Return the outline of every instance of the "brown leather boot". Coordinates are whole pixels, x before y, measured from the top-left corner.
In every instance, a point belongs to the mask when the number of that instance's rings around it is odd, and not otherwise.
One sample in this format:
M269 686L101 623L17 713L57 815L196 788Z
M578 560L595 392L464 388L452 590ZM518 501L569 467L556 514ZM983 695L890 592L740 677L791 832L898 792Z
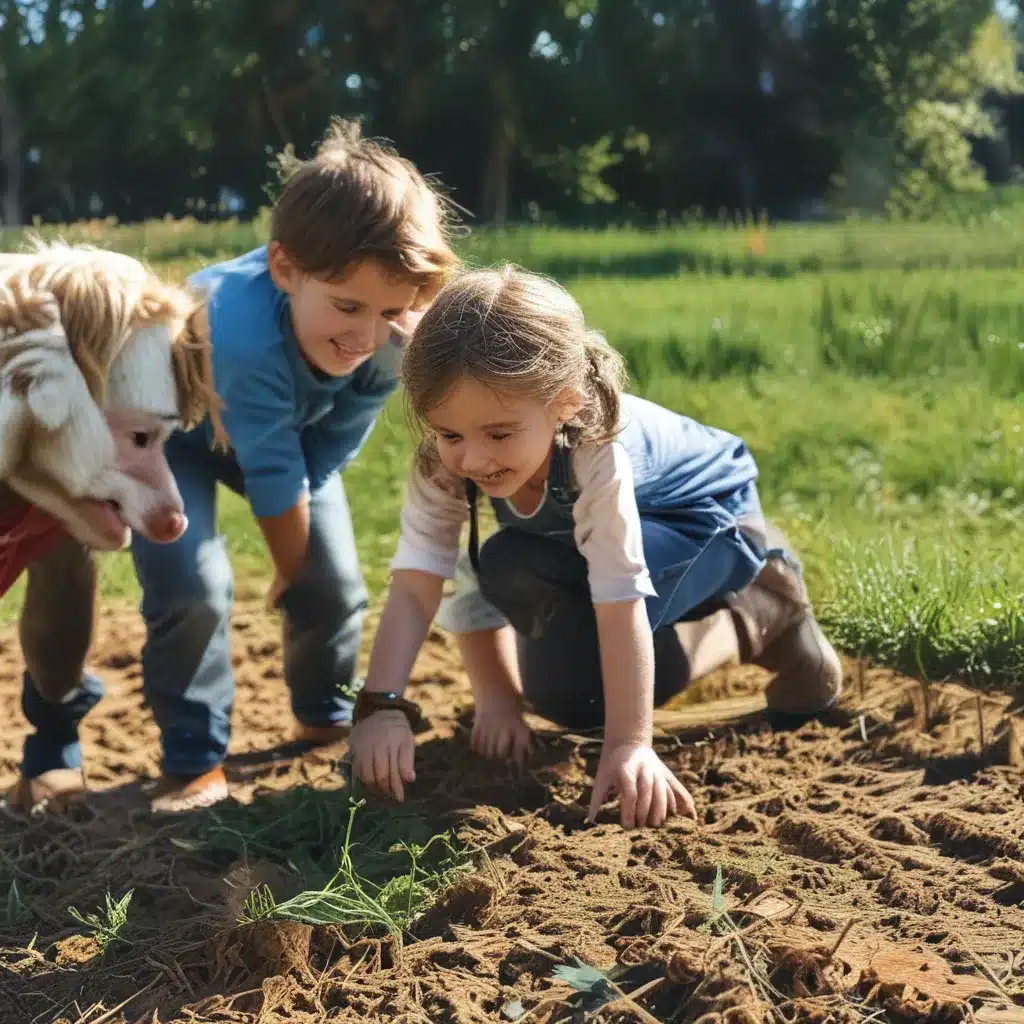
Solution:
M736 619L742 660L775 672L765 694L769 710L797 715L816 715L834 704L842 692L843 674L839 657L823 633L814 616L810 599L801 572L779 555L772 554L755 580L727 601Z

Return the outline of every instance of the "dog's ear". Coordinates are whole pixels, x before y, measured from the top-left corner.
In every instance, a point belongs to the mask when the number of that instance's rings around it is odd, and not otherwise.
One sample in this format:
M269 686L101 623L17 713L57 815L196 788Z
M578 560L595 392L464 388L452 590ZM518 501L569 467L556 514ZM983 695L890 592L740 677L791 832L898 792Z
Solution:
M25 349L7 363L0 374L0 475L15 486L30 471L36 474L41 487L48 482L55 488L74 498L85 494L99 476L117 466L115 443L101 409L96 405L84 377L69 351L39 346Z
M71 408L71 402L65 385L66 381L52 376L42 378L31 385L27 397L27 404L34 418L47 430L53 432L62 427L69 419Z
M63 330L56 325L50 328L31 330L3 342L6 358L0 376L0 388L4 395L21 401L35 421L46 430L54 431L64 426L72 416L76 405L82 401L92 401L84 379L71 354Z
M0 479L10 479L28 457L37 459L52 447L52 441L43 440L65 431L85 433L84 427L100 415L91 396L85 379L72 356L62 328L59 324L9 335L0 342ZM65 467L73 476L88 475L95 469L92 464L98 453L91 450L95 439L80 438L75 466ZM75 438L69 437L67 441L74 444Z
M48 350L39 354L35 367L36 371L27 394L28 405L36 421L50 432L75 423L78 418L77 414L84 405L95 405L84 377L67 347L62 350Z
M27 442L31 417L26 403L24 399L11 393L7 388L1 388L0 393L0 479L8 480L22 460Z

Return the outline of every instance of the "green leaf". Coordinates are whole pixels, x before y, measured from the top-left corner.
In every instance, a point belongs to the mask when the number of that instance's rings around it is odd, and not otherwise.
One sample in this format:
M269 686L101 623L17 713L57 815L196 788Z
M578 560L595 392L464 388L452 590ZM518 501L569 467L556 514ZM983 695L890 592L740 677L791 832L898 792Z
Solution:
M716 876L713 889L712 898L712 913L716 918L724 912L725 906L723 880L722 868L720 864L716 867Z
M502 1009L502 1016L509 1021L517 1021L525 1015L525 1009L521 1000L517 999L506 1001Z
M601 971L581 961L578 957L574 957L579 967L561 965L555 969L552 976L571 985L576 991L593 994L600 992L602 988L610 988L609 978Z

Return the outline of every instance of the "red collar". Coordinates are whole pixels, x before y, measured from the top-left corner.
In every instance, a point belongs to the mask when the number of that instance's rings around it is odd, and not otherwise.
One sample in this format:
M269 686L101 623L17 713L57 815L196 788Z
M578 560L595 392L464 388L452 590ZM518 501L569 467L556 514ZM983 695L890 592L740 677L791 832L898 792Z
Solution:
M61 524L47 513L34 505L24 505L0 517L0 598L8 592L28 565L53 549L66 532Z

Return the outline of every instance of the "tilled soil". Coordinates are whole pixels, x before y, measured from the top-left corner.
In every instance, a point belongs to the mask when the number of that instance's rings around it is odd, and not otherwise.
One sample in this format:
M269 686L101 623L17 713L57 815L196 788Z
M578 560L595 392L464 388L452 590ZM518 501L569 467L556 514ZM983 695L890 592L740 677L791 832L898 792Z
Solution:
M412 694L422 705L429 725L418 737L417 778L402 809L472 845L478 862L419 919L403 942L299 923L237 924L245 896L259 883L285 895L303 888L303 864L265 851L289 844L289 808L301 799L346 809L343 746L306 752L290 746L292 722L281 672L278 623L255 607L240 607L234 618L238 696L230 761L233 821L252 821L217 848L195 841L197 817L155 818L147 810L146 787L158 774L158 737L140 690L141 625L133 609L107 613L92 659L110 688L85 727L86 764L94 795L87 806L65 816L0 817L0 1018L5 1024L153 1022L482 1021L811 1022L1024 1022L1024 732L1012 696L944 684L927 688L885 670L849 663L844 703L827 721L796 726L767 721L759 705L765 674L740 667L718 674L658 718L658 749L695 795L699 822L675 820L662 829L625 832L610 804L593 826L584 820L600 746L596 737L567 735L538 722L536 749L525 770L484 762L467 749L472 703L449 638L435 633L418 664ZM14 632L0 640L0 785L14 781L25 727L20 708L20 656ZM67 908L91 912L133 889L124 936L104 951ZM579 966L575 958L610 977L588 996L554 976L557 966Z

